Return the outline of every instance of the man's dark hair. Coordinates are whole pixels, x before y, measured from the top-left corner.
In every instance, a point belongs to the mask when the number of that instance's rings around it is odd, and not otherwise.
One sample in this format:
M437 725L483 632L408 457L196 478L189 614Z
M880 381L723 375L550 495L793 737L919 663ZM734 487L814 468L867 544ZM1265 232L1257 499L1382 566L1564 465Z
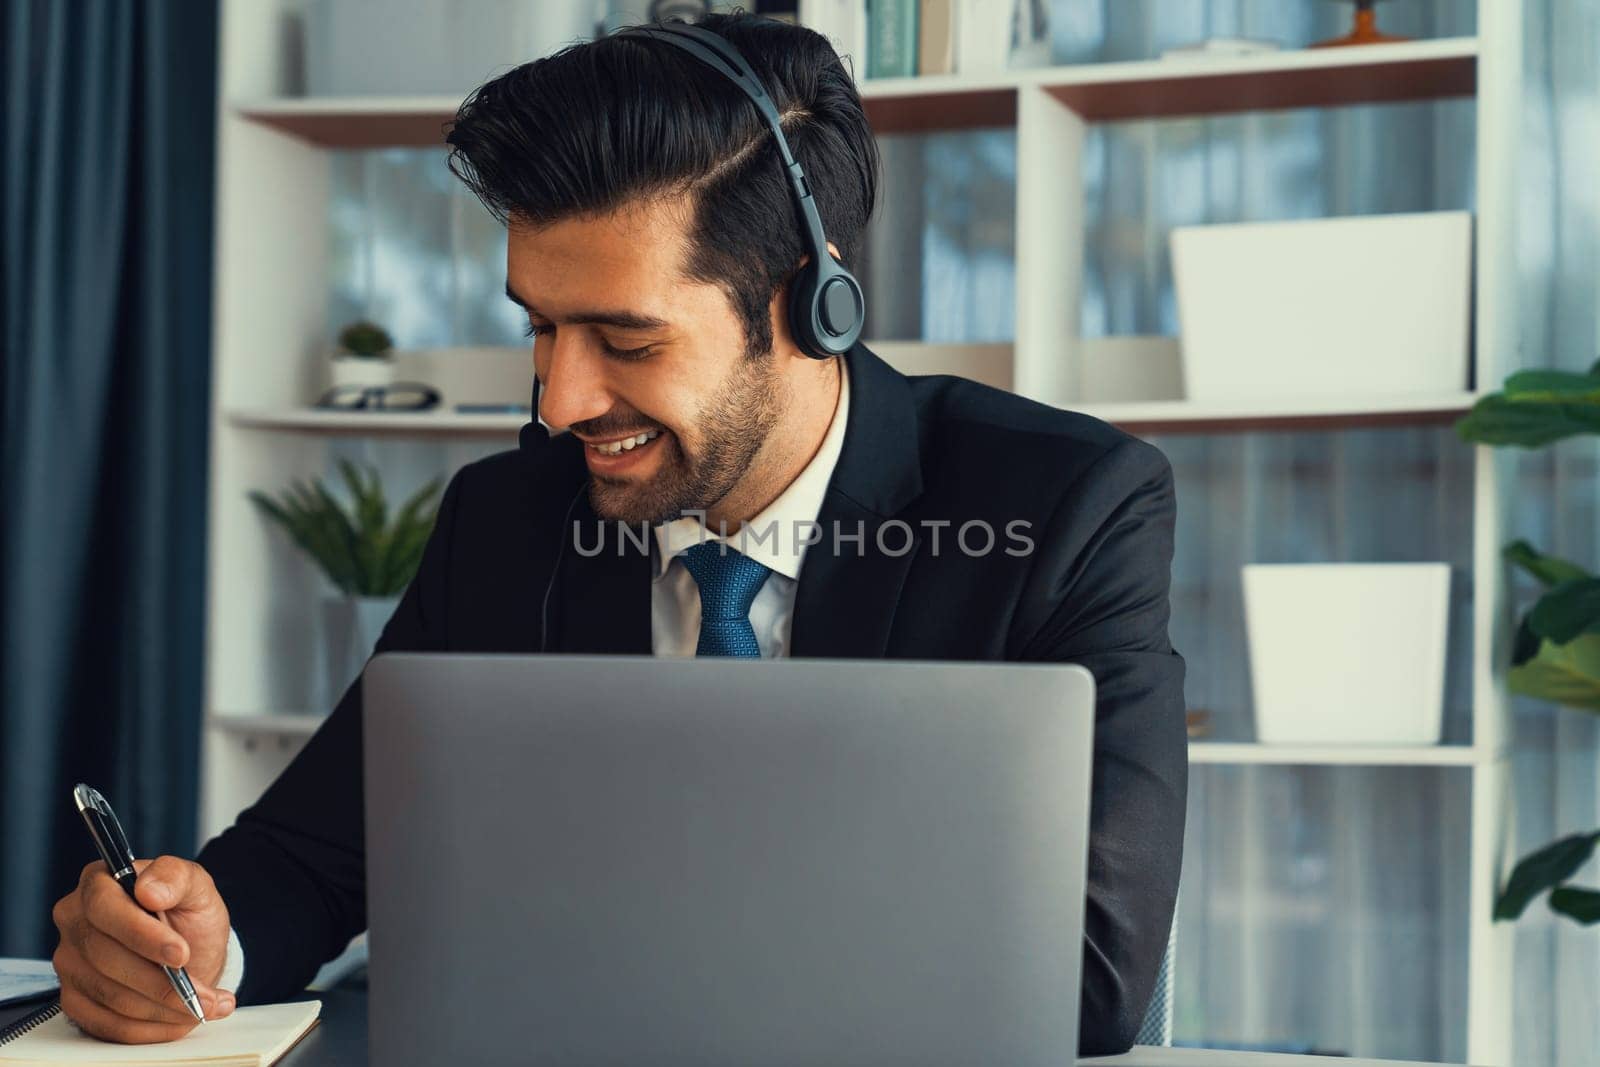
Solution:
M723 287L743 324L749 354L766 354L774 343L768 305L808 251L802 242L794 202L773 136L750 99L726 78L671 44L637 37L612 36L572 46L514 69L481 86L462 104L448 135L449 165L502 223L539 226L564 219L609 213L632 201L690 193L688 277ZM880 167L877 148L849 71L823 36L799 26L741 13L708 16L696 24L721 35L738 49L767 88L794 156L804 169L829 240L836 245L846 266L855 266L875 199Z

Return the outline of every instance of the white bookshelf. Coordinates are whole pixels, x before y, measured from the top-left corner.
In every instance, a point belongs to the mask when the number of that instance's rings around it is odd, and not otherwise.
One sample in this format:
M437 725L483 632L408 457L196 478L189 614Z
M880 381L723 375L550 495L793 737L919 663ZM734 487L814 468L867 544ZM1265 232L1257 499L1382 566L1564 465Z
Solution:
M214 345L202 829L209 837L258 796L329 710L314 692L316 574L249 507L245 492L327 472L334 458L361 449L399 482L447 473L475 456L512 447L525 416L325 412L308 407L321 388L330 272L327 232L332 150L437 146L460 97L416 96L304 99L285 97L289 64L277 20L288 0L226 0L222 20L214 297ZM1476 96L1475 384L1493 389L1517 359L1513 202L1521 71L1521 4L1515 0L1478 0L1478 37L1359 48L1274 53L1243 58L1133 62L1013 72L982 78L955 76L867 81L862 95L880 134L1010 126L1017 131L1015 343L978 352L985 377L999 377L1024 396L1089 413L1139 432L1194 433L1446 424L1471 407L1474 391L1343 403L1304 398L1222 405L1175 400L1096 403L1077 392L1088 342L1081 337L1085 196L1080 166L1086 130L1095 122ZM1490 922L1492 899L1507 861L1509 770L1502 663L1509 619L1499 557L1508 471L1506 458L1480 447L1475 453L1471 743L1413 748L1322 748L1196 740L1189 749L1196 766L1375 766L1452 769L1472 779L1466 1057L1482 1065L1511 1064L1511 927ZM944 369L951 353L938 346L869 342L903 368L923 360ZM499 399L527 403L525 391Z

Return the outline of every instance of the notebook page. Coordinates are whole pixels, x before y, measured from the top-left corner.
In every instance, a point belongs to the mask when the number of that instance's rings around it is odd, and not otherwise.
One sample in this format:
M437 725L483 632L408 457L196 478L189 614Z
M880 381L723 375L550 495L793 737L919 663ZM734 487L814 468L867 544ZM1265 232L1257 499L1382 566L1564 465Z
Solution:
M123 1045L99 1041L76 1030L59 1014L34 1030L0 1048L0 1065L94 1064L99 1065L207 1064L215 1067L263 1067L284 1054L317 1019L321 1001L309 1001L237 1008L229 1017L197 1027L176 1041L149 1045Z

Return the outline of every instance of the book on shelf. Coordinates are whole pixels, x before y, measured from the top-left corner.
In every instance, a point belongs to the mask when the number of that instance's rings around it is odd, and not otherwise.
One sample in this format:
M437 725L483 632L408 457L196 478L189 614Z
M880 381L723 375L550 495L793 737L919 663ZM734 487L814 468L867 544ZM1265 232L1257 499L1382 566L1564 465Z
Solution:
M956 0L920 0L919 14L917 72L920 76L948 74L955 72L955 40L956 36L955 13Z
M874 78L909 77L918 74L917 57L919 0L870 0L868 7L868 76Z
M798 22L828 38L840 56L849 58L856 80L959 73L980 75L1048 65L1051 61L1049 7L1041 0L799 0Z
M858 82L867 76L868 44L867 0L799 0L798 17L800 23L827 38L839 56L847 61L854 77Z
M955 0L955 24L954 62L956 71L963 74L979 74L999 72L1006 69L1009 55L1012 5L1010 0Z

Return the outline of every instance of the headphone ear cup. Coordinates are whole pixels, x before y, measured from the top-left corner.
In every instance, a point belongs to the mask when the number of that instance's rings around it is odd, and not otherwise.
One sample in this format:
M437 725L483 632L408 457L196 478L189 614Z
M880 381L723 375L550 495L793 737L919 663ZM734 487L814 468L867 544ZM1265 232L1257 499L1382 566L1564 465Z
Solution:
M823 347L818 336L820 325L816 318L817 269L813 263L806 263L791 281L788 294L788 317L792 336L799 348L812 358L829 358L832 354Z
M858 282L843 266L831 260L819 266L809 263L802 267L790 285L788 307L791 332L798 346L813 358L824 359L844 354L858 341L864 324L864 298Z

